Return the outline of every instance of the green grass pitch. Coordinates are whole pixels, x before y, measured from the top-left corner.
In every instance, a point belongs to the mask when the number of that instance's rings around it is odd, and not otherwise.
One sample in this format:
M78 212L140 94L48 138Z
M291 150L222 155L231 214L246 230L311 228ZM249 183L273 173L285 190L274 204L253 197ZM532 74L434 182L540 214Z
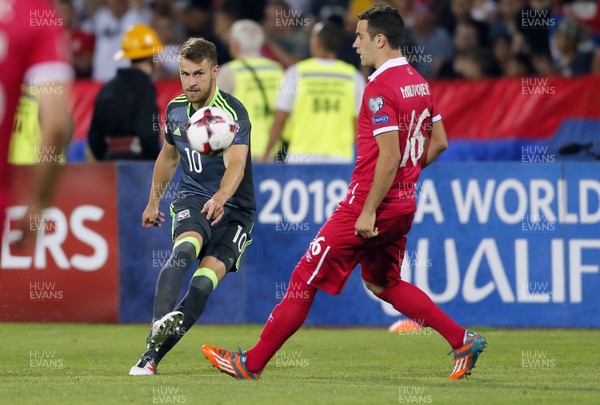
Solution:
M287 343L267 367L260 381L237 381L211 368L200 352L201 343L210 343L230 349L251 347L259 336L261 325L216 326L196 325L158 367L159 375L147 377L131 377L126 374L142 352L148 327L143 325L5 324L0 324L0 404L147 404L168 403L205 404L400 404L404 403L457 404L506 404L519 403L600 404L600 330L534 330L477 328L488 340L489 346L482 355L472 376L468 380L450 381L448 377L453 365L447 344L438 334L427 329L413 335L389 333L384 329L331 329L303 328Z

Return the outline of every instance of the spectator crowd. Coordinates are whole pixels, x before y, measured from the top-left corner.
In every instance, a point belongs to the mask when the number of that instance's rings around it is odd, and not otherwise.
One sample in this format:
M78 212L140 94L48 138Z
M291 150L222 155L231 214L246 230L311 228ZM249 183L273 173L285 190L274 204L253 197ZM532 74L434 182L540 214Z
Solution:
M428 79L476 79L499 77L546 76L557 75L566 77L600 72L600 12L597 1L581 0L387 0L402 15L408 28L402 49L411 64ZM114 77L118 68L127 65L127 60L114 61L112 55L120 49L123 35L134 24L148 24L156 31L165 48L157 58L157 78L174 78L178 77L177 46L191 36L202 36L217 45L219 63L224 64L232 60L228 47L231 26L238 20L251 19L261 24L266 36L260 55L278 62L286 68L310 56L309 39L312 28L317 21L333 21L345 29L345 37L338 58L359 67L359 57L352 48L357 14L379 1L369 0L257 0L253 1L235 0L54 0L62 16L71 42L72 62L78 78L106 81Z

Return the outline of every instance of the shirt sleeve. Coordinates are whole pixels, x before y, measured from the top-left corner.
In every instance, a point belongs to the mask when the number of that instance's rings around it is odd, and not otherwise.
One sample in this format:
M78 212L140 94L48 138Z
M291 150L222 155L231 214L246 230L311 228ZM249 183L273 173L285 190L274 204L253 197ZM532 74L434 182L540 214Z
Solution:
M296 87L298 83L297 72L297 66L293 65L286 70L281 88L279 90L279 96L276 102L276 110L282 110L280 111L290 112L293 108L295 100L297 88Z
M105 109L101 107L103 98L97 96L95 102L90 126L88 132L88 144L95 159L99 161L104 160L108 147L105 138L106 131L105 124L108 120L104 116ZM103 91L105 89L100 89L99 96Z
M383 133L399 129L396 101L393 92L388 88L383 85L378 85L372 82L366 87L365 92L364 101L366 105L365 111L368 117L373 135L376 136Z
M250 148L250 143L251 125L247 111L243 105L240 102L238 107L235 110L237 115L236 126L236 133L232 145L246 145Z
M435 101L432 96L431 118L432 116L431 121L432 123L435 122L442 120L442 117L437 108Z
M66 35L62 28L49 26L41 26L28 30L28 35L34 35L36 38L28 42L33 46L25 51L28 56L26 69L24 79L26 84L34 87L51 85L55 83L69 83L73 80L74 72L69 62L68 51L68 45ZM58 11L48 2L38 0L30 7L48 15L58 15Z
M165 142L169 143L171 145L175 145L175 140L174 142L172 131L173 129L169 119L169 114L168 105L165 114L165 136Z

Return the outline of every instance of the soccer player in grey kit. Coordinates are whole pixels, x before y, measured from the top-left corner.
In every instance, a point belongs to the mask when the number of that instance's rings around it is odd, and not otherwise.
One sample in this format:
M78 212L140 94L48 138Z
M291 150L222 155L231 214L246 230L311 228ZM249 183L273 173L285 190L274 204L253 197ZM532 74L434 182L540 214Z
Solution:
M193 325L203 312L209 296L228 272L235 272L242 254L251 241L250 234L254 223L255 203L250 152L250 124L247 112L241 102L229 94L219 90L216 84L218 69L215 45L201 38L191 38L182 45L179 55L180 77L184 93L171 101L166 108L165 142L155 164L149 200L142 216L143 227L161 226L165 215L159 211L159 202L180 162L183 170L178 199L171 204L173 248L171 256L160 272L155 293L151 330L146 342L146 351L130 370L129 375L154 375L159 362ZM207 106L218 107L232 115L238 129L231 147L221 156L201 155L190 147L186 134L189 118L198 110ZM198 258L201 262L195 271L183 301L175 305L186 273Z

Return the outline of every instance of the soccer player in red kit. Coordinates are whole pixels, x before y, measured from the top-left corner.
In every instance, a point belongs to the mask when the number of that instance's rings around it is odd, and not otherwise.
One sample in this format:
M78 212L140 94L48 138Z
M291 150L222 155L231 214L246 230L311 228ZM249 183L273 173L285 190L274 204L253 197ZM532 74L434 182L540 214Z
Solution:
M8 149L17 105L22 85L29 86L38 99L42 145L30 154L38 155L39 162L50 162L57 161L50 156L61 154L71 135L71 122L67 104L69 86L74 75L73 70L67 60L67 44L63 29L64 21L52 5L51 0L0 0L0 92L0 229L4 229L4 221L5 209L8 205L9 180ZM24 247L31 247L36 227L30 226L31 221L39 222L42 211L50 202L60 166L56 164L37 164L34 185L23 185L33 189L33 197L27 213L24 217L22 225Z
M246 352L232 352L208 345L202 347L204 354L214 366L238 379L258 379L266 364L283 344L303 324L318 289L335 295L340 294L354 267L360 263L362 279L369 290L408 317L436 330L448 341L454 354L454 368L449 378L459 379L469 374L487 342L476 332L463 329L445 314L423 291L401 279L400 268L406 244L406 236L411 226L416 206L413 190L422 168L434 161L447 146L446 133L430 93L429 85L401 54L400 45L404 28L403 20L396 10L388 6L376 6L359 15L354 46L360 55L362 64L376 68L365 89L358 120L357 159L347 195L324 225L293 272L286 295L272 312L255 347Z

